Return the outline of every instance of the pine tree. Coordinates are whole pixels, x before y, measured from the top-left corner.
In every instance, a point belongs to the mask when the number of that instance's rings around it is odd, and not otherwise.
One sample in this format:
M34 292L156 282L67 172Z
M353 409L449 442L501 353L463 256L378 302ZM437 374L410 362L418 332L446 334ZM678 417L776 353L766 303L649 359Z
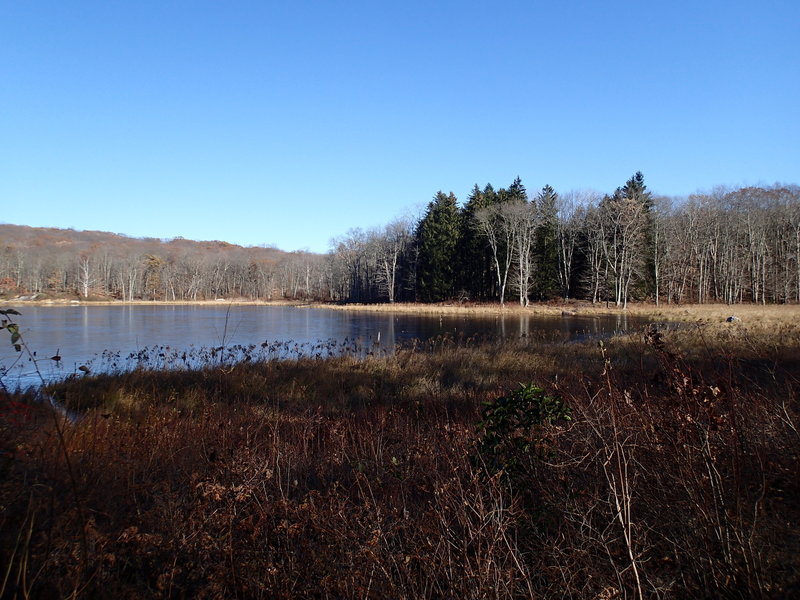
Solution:
M641 262L643 266L643 270L637 290L637 295L644 296L655 294L657 288L655 279L656 263L655 223L654 204L651 192L648 191L644 181L644 177L641 171L637 171L622 187L617 189L614 194L615 198L626 198L635 201L641 205L643 209L645 222L644 242L641 254Z
M477 213L489 204L486 196L476 182L461 213L461 230L459 237L457 253L458 257L458 282L459 290L463 290L471 298L486 298L489 294L492 278L489 269L489 251L485 239L478 230L476 220Z
M521 202L528 203L528 197L526 189L518 175L506 191L505 189L504 201Z
M535 199L538 224L535 232L534 251L534 257L536 268L534 288L538 300L546 300L556 296L559 287L557 201L558 195L551 186L545 185Z
M452 192L447 195L440 190L429 204L426 213L417 226L415 234L418 255L416 275L419 300L430 302L437 302L451 297L455 294L456 274L456 252L460 230L460 216L456 197Z

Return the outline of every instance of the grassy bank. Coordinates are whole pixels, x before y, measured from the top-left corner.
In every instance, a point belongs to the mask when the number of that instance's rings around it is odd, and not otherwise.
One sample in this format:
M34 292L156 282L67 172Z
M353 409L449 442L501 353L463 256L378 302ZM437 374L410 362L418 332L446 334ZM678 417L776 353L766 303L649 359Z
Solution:
M734 310L741 322L723 323L731 308L693 316L696 323L676 331L652 330L597 343L542 344L528 338L514 342L434 342L390 356L241 364L186 372L137 372L113 377L91 376L54 387L49 393L85 416L70 425L24 396L2 398L2 461L0 487L0 553L5 597L246 598L592 598L789 597L800 593L800 405L800 329L786 313ZM530 381L543 389L523 402L513 391ZM559 397L569 412L547 412Z
M659 306L649 303L630 303L627 308L616 307L613 303L607 305L603 303L593 304L582 301L536 303L526 307L512 303L508 303L501 307L498 303L475 304L462 304L440 303L433 304L413 303L373 304L312 304L311 306L336 310L376 312L398 312L424 314L480 315L485 314L525 314L547 316L566 316L573 315L594 316L624 314L661 318L665 320L686 322L711 321L722 321L731 316L735 316L750 323L779 324L800 320L800 305L761 305L753 304L731 305L720 304L688 305L671 305L663 304Z
M244 298L186 301L158 301L136 300L132 301L110 300L106 298L78 299L62 299L28 300L0 299L0 305L17 306L31 305L54 306L84 305L88 306L107 305L152 306L156 305L217 306L293 306L301 308L317 308L343 311L386 312L441 315L471 315L526 314L540 316L596 315L625 314L656 317L674 321L695 322L699 320L721 321L730 316L737 316L751 323L778 323L800 320L800 305L773 305L746 304L730 305L720 304L686 305L642 303L631 303L624 309L613 304L599 303L595 304L585 301L556 301L545 303L534 303L525 308L511 301L502 306L498 303L378 303L372 304L311 302L296 300L256 300Z

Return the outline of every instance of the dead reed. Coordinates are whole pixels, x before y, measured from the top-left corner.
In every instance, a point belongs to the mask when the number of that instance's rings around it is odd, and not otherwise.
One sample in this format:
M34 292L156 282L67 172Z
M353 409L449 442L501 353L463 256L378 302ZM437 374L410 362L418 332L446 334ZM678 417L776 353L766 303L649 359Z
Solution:
M51 417L29 396L4 397L0 406L3 448L0 488L1 597L394 598L782 598L800 592L800 483L799 328L787 324L780 329L702 323L674 331L656 328L596 344L447 340L404 349L393 355L250 360L175 370L141 369L125 374L83 377L52 388L50 392L84 417L63 431L75 479L67 477ZM487 470L478 423L485 402L492 402L525 382L535 382L570 408L572 420L540 424L524 432L532 444L519 446L514 475ZM81 559L81 537L87 539L88 557Z

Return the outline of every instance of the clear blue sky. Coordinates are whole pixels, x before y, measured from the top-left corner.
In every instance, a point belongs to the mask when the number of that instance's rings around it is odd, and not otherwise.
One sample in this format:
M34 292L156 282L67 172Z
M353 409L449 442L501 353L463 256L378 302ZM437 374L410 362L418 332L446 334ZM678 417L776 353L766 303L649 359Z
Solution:
M797 0L629 2L290 1L0 0L0 222L111 231L141 237L216 239L248 245L271 244L286 250L327 251L329 240L353 227L380 226L405 213L417 214L439 189L454 192L463 203L473 183L507 186L518 174L531 192L548 183L560 191L587 188L609 193L640 169L651 191L679 196L720 185L800 183L800 4Z

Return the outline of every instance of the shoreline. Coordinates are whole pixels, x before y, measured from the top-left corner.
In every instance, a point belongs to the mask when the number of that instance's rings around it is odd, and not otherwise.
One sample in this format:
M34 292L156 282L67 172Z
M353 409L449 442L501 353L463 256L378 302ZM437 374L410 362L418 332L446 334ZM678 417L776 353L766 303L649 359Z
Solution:
M582 317L589 316L628 315L657 317L672 321L723 321L729 317L734 317L750 323L800 322L800 304L769 305L753 304L677 304L631 303L625 308L600 303L593 305L587 301L576 301L541 303L533 303L526 307L510 303L503 306L494 303L490 304L421 303L341 304L315 301L275 300L269 301L238 298L235 299L162 301L135 300L130 302L117 300L89 300L67 299L25 300L1 299L0 306L22 307L27 306L168 306L281 306L360 312L373 312L433 315L497 316L502 315L516 316L525 315L541 317Z
M37 299L0 299L0 305L31 306L130 306L219 306L232 305L237 306L242 305L265 306L289 306L308 307L312 303L289 300L275 300L271 301L261 300L239 299L197 300L178 300L174 301L166 300L135 300L131 301L113 300L48 299L41 300Z

